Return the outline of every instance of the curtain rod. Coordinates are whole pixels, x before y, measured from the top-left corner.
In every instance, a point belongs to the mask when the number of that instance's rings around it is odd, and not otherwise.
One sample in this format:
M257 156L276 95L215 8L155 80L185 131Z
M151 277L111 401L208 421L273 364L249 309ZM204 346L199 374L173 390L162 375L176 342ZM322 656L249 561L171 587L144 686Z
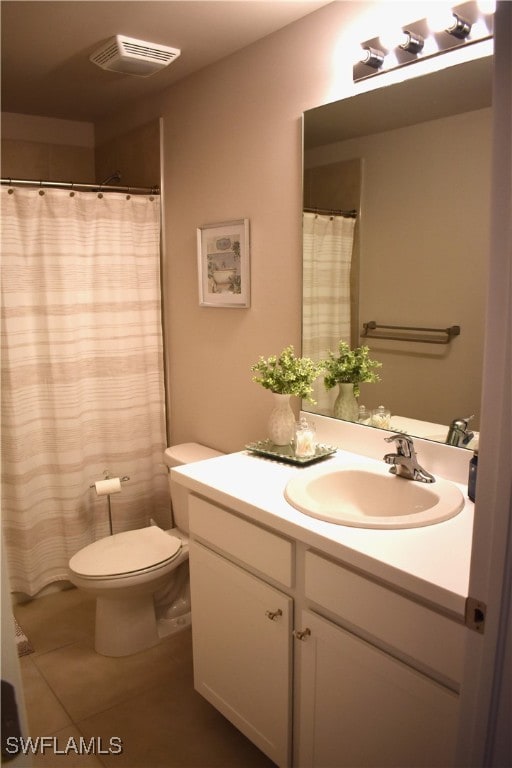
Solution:
M1 185L16 186L51 187L67 189L79 191L82 190L88 190L100 192L109 192L113 191L131 194L149 194L160 195L160 190L158 186L150 187L135 187L97 184L66 182L42 181L21 179L1 178Z
M357 210L354 209L350 210L321 209L319 208L304 208L303 211L309 213L315 213L321 215L335 215L342 216L350 218L357 218Z

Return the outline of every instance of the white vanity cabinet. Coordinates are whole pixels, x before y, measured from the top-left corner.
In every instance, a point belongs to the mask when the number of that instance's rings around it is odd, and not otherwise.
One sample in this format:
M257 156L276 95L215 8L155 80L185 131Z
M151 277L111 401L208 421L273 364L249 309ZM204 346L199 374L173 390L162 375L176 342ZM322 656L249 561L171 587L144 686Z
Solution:
M400 766L429 768L453 765L456 729L457 695L360 638L309 611L302 611L302 623L310 632L299 649L299 684L298 764L303 768L316 766L323 768L396 768Z
M194 686L199 692L277 764L283 766L290 765L291 743L291 706L293 601L291 597L193 538L190 544L191 595L193 611ZM291 580L292 543L192 496L190 500L190 522L192 534L253 568L264 568L285 581ZM273 563L273 555L282 558Z
M462 672L463 626L453 620L383 586L309 549L304 556L304 588L306 609L302 611L300 636L303 642L297 643L297 701L295 761L301 768L380 768L453 766L459 698L457 692Z
M297 542L193 494L189 498L191 543L190 548L194 674L195 688L278 765L302 768L379 768L403 766L414 768L453 765L464 637L463 624L390 588L297 540Z

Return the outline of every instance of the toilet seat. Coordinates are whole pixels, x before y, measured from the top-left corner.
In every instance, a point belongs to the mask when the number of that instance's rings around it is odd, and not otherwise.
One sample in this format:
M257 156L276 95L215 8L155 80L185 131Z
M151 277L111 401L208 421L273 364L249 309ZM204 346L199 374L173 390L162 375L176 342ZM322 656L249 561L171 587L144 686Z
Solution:
M131 574L150 572L165 566L179 555L182 547L182 541L174 536L168 534L156 526L151 526L146 528L128 531L105 537L85 547L74 555L69 562L70 569L75 573L86 579L122 578Z

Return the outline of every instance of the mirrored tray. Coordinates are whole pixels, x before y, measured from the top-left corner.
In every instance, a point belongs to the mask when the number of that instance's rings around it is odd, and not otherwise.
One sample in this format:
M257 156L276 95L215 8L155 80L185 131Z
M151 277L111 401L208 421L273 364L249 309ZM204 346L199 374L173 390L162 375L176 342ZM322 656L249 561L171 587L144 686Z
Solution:
M296 465L306 465L320 460L334 454L338 449L334 446L319 444L316 446L315 455L305 457L296 455L293 445L279 446L267 439L245 445L245 448L253 453L267 457L272 459L287 462Z

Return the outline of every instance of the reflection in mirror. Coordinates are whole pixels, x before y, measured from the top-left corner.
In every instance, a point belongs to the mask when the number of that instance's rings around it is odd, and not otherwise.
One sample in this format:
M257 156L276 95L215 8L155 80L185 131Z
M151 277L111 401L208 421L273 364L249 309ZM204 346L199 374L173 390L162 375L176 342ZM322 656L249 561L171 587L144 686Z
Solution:
M307 111L304 116L303 354L318 360L326 357L330 350L336 352L339 339L352 346L369 345L371 358L381 362L380 382L361 384L359 402L369 413L381 405L391 412L390 427L417 436L473 447L476 441L450 434L450 423L473 416L466 433L478 430L479 423L489 229L491 122L491 56L465 63ZM430 343L440 335L420 332L421 341L365 337L363 325L372 321L380 325L432 329L460 326L460 333L445 343ZM315 390L316 407L304 402L303 409L332 417L336 391L326 392L321 378ZM347 213L356 209L356 218Z

